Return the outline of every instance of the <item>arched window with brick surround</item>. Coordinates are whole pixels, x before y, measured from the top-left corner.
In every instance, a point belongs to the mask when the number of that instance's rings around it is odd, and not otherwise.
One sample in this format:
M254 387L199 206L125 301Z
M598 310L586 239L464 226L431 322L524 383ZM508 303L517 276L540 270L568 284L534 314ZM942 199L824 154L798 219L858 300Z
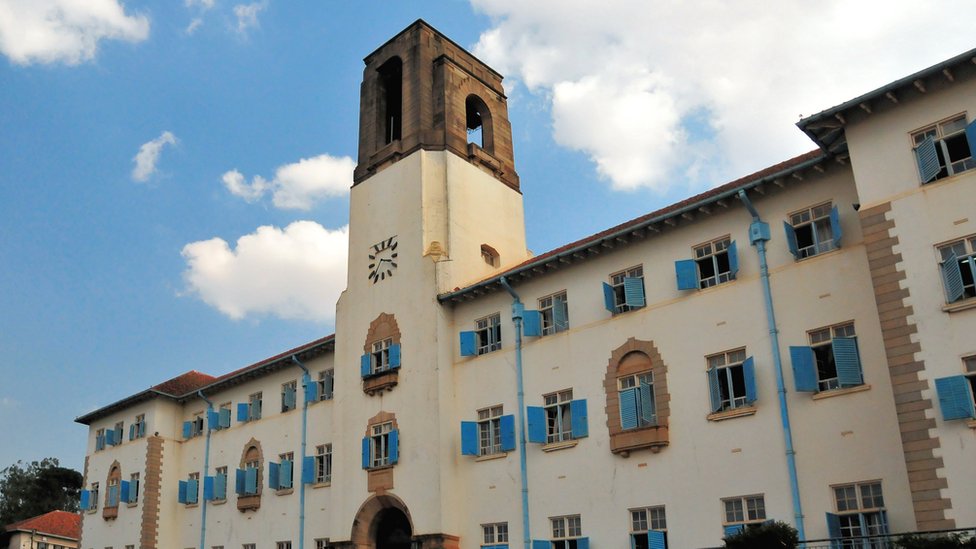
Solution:
M113 519L117 517L120 499L121 477L121 466L116 460L111 466L106 481L106 487L104 504L103 509L103 518L108 519Z
M468 136L468 143L473 143L477 145L482 149L492 155L494 149L493 128L491 114L485 102L478 95L472 94L465 99L466 124L466 128Z
M669 444L668 422L670 398L667 385L667 368L653 342L631 338L611 353L605 377L607 423L611 441L611 451L626 457L633 450L648 449L655 453Z
M255 510L259 509L263 482L263 452L260 442L253 438L244 446L240 462L240 468L236 471L235 490L238 496L237 501L237 506L240 511Z

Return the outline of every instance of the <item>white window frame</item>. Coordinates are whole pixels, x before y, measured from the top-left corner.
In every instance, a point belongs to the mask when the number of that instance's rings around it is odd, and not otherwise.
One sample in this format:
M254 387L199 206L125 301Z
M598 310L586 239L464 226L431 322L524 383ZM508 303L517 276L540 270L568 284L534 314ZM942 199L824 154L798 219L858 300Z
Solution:
M552 536L551 540L553 549L576 549L576 540L582 537L581 515L570 515L553 517L549 517Z
M745 526L761 524L767 520L765 509L764 494L752 494L754 495L739 496L722 499L724 510L724 515L723 526L728 526L741 525Z
M296 467L294 459L294 452L287 452L285 453L279 454L279 465L284 461L290 461L292 464L290 483L289 483L292 488L279 488L279 490L291 490L294 486L294 472Z
M488 455L501 453L501 436L500 419L503 414L503 408L502 404L478 410L478 429L479 455Z
M370 430L371 434L371 443L370 462L372 468L390 465L390 446L389 442L390 434L393 430L393 426L392 422L386 422L371 426Z
M543 336L554 334L569 329L569 322L567 292L564 290L543 297L538 299L538 306L541 317L541 330ZM561 326L555 324L554 309L557 298L561 298L562 307L564 308L565 325Z
M543 395L543 408L546 418L546 429L547 443L552 443L573 440L572 427L571 404L573 393L572 388Z
M280 541L276 542L276 549L292 549L292 542L290 541Z
M261 419L263 410L263 392L258 392L250 394L248 398L248 417L250 421Z
M100 428L96 430L95 437L95 452L103 451L107 444L105 440L105 436L106 428ZM99 444L99 440L101 440L101 444Z
M483 540L482 547L500 544L507 544L509 541L508 522L499 522L497 523L492 523L482 524L483 536Z
M320 401L325 400L330 400L334 398L334 390L335 386L334 381L334 377L335 371L333 367L319 372L318 382L317 380L318 388L318 396ZM332 379L332 386L333 388L331 392L326 392L326 380L330 378Z
M315 476L314 481L316 484L331 483L332 471L332 443L328 443L316 446L315 467Z
M624 283L624 278L636 278L641 280L643 288L643 281L644 277L643 270L643 265L637 265L627 269L617 272L611 274L609 278L611 288L612 286L614 297L614 315L633 310L642 308L642 306L632 306L626 305L626 301ZM645 289L645 297L646 295L646 287Z
M481 355L501 349L501 328L500 313L494 313L475 320L475 332L476 336L477 355Z
M330 542L329 538L318 538L314 540L315 542L315 549L330 549Z
M936 250L939 257L940 268L947 261L950 253L955 252L962 276L964 291L963 296L954 303L965 301L976 297L976 235L970 235L937 246ZM948 295L948 287L945 291Z
M135 425L134 431L134 435L133 439L143 438L145 435L145 414L137 414L134 421L133 425Z
M962 139L966 140L966 150L969 150L967 137L965 131L967 124L967 113L959 113L911 133L912 146L917 148L928 135L935 140L936 150L938 154L941 171L931 180L922 184L927 184L959 174L976 168L976 160L971 155L958 159L953 162L948 162L950 149L947 141ZM951 128L951 124L962 122L958 128Z
M646 534L652 530L667 533L666 513L664 505L653 506L629 509L631 524L630 532L633 545L638 548L646 548Z
M193 418L190 422L191 426L190 436L191 438L195 437L200 436L204 433L205 428L204 413L203 411L199 411L193 413Z
M623 376L617 378L618 399L618 403L622 402L618 395L624 391L640 387L642 381L650 386L653 410L651 420L645 420L641 413L641 395L639 391L637 393L637 406L636 415L638 423L635 428L639 428L651 425L656 425L657 421L656 406L656 402L653 397L655 389L653 371L649 370L648 371L640 372Z
M389 349L393 344L393 338L387 338L374 342L371 346L370 361L371 373L378 373L386 371L390 369Z
M228 485L228 466L219 466L215 468L215 478L223 475L225 479L224 484L225 489L223 498L219 499L216 498L216 494L214 494L215 498L215 501L225 501L227 497Z
M813 351L818 383L818 391L822 392L840 388L833 356L832 341L836 338L856 338L853 321L824 327L809 331L808 336L810 346ZM833 368L833 377L830 377L830 368Z
M886 511L883 494L881 480L872 480L831 486L835 507L839 521L841 538L858 538L868 536L884 535L888 533L888 529L883 518L882 512ZM874 549L888 546L881 540L870 541L864 542L863 547ZM866 495L865 490L871 492Z
M704 289L734 280L729 254L729 247L732 241L730 235L725 236L697 245L693 247L693 257L697 268L699 288Z
M796 236L797 242L798 257L801 259L816 256L837 249L830 216L833 205L832 201L828 201L789 213L790 224ZM801 229L805 229L809 227L810 235L809 240L811 244L801 245Z
M299 395L297 389L297 380L292 380L282 384L281 389L281 412L284 413L296 409L298 405ZM295 396L294 403L292 406L286 406L285 397L286 392L289 388L292 390Z
M721 411L747 407L752 406L748 401L746 387L745 372L743 364L748 357L745 348L739 348L707 356L706 361L709 369L716 368L719 385L718 389L721 401Z
M140 478L141 476L139 472L130 473L129 490L128 494L130 501L127 503L130 505L134 505L138 503L140 488Z

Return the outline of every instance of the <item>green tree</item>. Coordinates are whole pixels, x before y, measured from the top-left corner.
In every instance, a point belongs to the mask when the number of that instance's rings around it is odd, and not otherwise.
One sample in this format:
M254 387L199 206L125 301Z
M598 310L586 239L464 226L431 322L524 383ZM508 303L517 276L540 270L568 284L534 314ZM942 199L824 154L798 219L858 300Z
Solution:
M83 479L81 474L73 469L60 467L57 458L45 458L39 462L35 461L25 465L20 461L0 471L0 527L15 522L55 510L77 512Z
M795 549L799 543L797 529L786 523L777 521L763 524L759 526L749 527L734 535L725 538L725 548L730 549Z

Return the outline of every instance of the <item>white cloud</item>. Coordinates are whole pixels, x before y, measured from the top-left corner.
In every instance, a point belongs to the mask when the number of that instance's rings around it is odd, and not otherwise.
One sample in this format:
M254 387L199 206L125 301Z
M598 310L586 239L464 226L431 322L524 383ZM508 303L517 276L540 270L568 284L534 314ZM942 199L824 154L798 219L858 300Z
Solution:
M7 409L13 409L19 407L20 402L16 400L9 397L0 397L0 408Z
M192 35L203 23L203 19L199 17L192 19L190 23L185 30L186 34Z
M181 252L188 265L183 274L188 290L232 319L242 319L250 315L272 315L285 319L294 319L328 323L334 322L335 305L341 292L345 288L348 245L348 226L331 231L312 221L297 221L282 229L271 226L261 226L253 233L238 238L236 249L231 249L225 240L218 238L187 244Z
M215 5L215 0L185 0L185 6L188 8L198 8L204 11L212 9Z
M150 23L145 15L127 16L119 0L0 0L0 51L16 64L27 65L34 63L55 63L60 62L72 65L94 59L99 41L107 39L137 42L145 40L149 36Z
M258 14L267 7L267 1L262 1L249 4L238 4L233 7L233 11L237 19L237 31L242 34L246 33L249 28L259 27Z
M823 2L745 0L733 3L672 2L665 0L535 0L471 0L475 8L493 18L493 27L481 35L473 53L550 104L555 141L590 156L598 173L618 189L648 187L663 191L675 186L715 184L772 164L815 147L794 125L802 111L807 116L973 47L967 25L976 15L976 4L963 0L949 0L937 10L920 10L905 0L891 0L881 9L871 0L827 0ZM945 20L942 9L955 15Z
M280 166L276 170L273 180L269 181L260 176L254 176L250 183L246 182L244 175L235 169L223 174L222 181L229 192L250 202L257 201L268 192L272 192L274 205L278 208L308 210L317 202L330 197L345 196L352 184L355 162L349 157L334 157L327 154L323 154L312 158L301 159L297 162Z
M164 131L160 136L142 145L137 154L133 159L135 166L132 172L132 179L139 182L146 182L156 171L156 166L163 148L166 145L174 145L178 142L176 138L170 131Z

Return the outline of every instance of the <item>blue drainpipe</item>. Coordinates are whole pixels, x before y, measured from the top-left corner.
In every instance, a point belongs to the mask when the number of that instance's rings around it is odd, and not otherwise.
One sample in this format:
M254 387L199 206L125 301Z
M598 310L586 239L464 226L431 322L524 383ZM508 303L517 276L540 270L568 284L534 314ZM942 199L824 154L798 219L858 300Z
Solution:
M763 290L776 377L781 419L786 449L786 455L794 512L795 524L800 541L805 540L804 523L798 481L798 477L792 435L778 334L773 305L765 244L770 238L769 224L761 220L759 214L747 196L744 190L740 189L737 193L738 197L749 211L753 218L749 231L750 242L757 248L760 264L760 272Z
M206 479L209 473L209 458L212 426L210 424L210 420L213 409L213 403L204 396L202 390L198 390L197 395L207 403L207 411L206 415L207 419L206 431L204 465L202 478L204 483L206 483ZM205 549L206 524L208 501L206 497L202 497L202 508L201 526L200 541L200 549Z
M515 348L518 394L518 408L520 441L519 445L522 501L522 517L525 549L530 549L531 541L529 511L529 495L527 475L526 434L524 391L522 359L522 323L524 307L519 297L503 275L500 279L501 284L513 298L512 309L512 317L515 327Z
M304 390L301 396L303 404L302 411L301 454L301 465L302 477L304 477L304 472L307 442L307 417L308 401L307 394L311 381L308 368L293 355L290 359L303 370L302 384ZM306 485L303 478L300 478L300 491L299 536L298 549L304 549L305 509Z

